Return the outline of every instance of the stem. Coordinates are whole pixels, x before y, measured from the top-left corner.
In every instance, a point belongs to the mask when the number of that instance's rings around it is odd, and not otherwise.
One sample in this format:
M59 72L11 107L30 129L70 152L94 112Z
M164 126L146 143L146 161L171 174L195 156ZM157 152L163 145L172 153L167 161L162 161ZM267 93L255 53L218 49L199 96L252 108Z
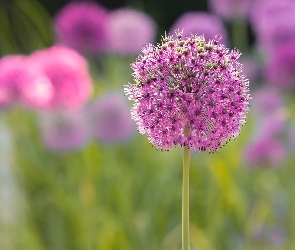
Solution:
M190 244L189 223L189 177L190 157L190 150L188 146L184 146L183 167L183 177L182 198L182 249L185 250L189 250L190 248ZM189 132L189 128L187 125L185 128L185 133L186 137Z
M235 19L232 24L232 37L233 47L235 47L240 50L244 52L244 53L247 52L248 48L248 36L247 23L245 20L239 19Z

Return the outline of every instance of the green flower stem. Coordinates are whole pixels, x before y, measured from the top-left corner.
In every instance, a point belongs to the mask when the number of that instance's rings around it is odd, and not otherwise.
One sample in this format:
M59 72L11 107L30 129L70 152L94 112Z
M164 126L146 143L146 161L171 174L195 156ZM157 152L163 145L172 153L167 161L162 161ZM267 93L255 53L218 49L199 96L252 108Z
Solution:
M184 147L183 166L183 177L182 198L182 249L185 250L189 250L190 248L190 243L189 222L189 177L190 157L190 150L188 146ZM185 135L189 134L189 129L186 125L185 131Z
M240 50L244 52L248 52L248 34L247 23L245 20L239 19L237 19L232 22L232 38L233 46Z

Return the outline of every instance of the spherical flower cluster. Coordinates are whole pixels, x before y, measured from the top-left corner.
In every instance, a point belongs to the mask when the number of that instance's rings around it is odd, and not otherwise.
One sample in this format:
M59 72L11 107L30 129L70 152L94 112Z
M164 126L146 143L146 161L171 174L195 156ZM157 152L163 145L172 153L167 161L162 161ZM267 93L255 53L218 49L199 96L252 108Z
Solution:
M104 95L95 101L91 106L89 110L89 118L91 122L92 126L93 133L95 138L101 142L106 143L114 143L126 140L132 137L136 131L134 123L130 119L129 108L128 104L122 95L115 92L111 92Z
M34 52L30 57L30 66L44 75L50 83L53 93L52 97L47 104L47 108L52 109L79 109L87 102L92 92L92 81L88 69L88 64L85 58L73 50L65 47L56 45L52 47Z
M245 115L248 111L250 96L248 92L248 82L242 72L242 65L236 61L241 53L235 50L231 51L219 43L220 37L216 36L213 40L206 41L204 36L190 35L183 37L181 33L176 32L176 40L169 36L164 37L161 44L156 46L148 45L141 51L143 52L132 65L135 84L128 84L125 88L125 92L129 99L135 102L131 112L132 118L136 121L140 133L147 134L150 142L158 148L170 150L175 146L187 146L195 150L204 151L215 151L231 138L235 138L240 132L241 126L245 124Z
M171 35L176 29L183 30L183 36L186 36L190 34L195 34L204 35L208 39L213 39L216 34L220 34L221 38L221 42L224 44L228 44L228 40L226 28L224 26L221 20L216 16L212 14L205 12L187 12L180 16L175 22L170 29Z
M96 53L104 50L107 42L107 11L101 6L94 2L74 2L67 5L60 11L56 14L54 21L54 27L58 42L66 46L70 47L83 53Z
M108 28L109 50L113 52L125 55L133 55L139 53L141 49L145 44L153 42L156 34L156 25L152 18L144 13L134 10L130 8L122 8L109 13L108 18Z
M226 20L237 19L246 19L248 15L251 5L252 4L254 0L210 0L209 2L209 6L212 11Z

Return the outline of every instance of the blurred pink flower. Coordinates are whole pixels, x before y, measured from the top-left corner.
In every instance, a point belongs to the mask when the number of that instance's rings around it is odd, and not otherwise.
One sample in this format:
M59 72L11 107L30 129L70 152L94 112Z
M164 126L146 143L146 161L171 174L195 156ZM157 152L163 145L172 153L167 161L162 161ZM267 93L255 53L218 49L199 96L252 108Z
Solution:
M110 92L95 101L90 108L89 113L93 131L95 138L102 142L109 143L113 143L123 141L128 139L132 137L135 133L136 129L134 124L130 118L130 108L127 102L122 94L115 92Z
M209 6L210 10L224 19L228 21L232 19L245 19L249 16L248 15L251 5L252 4L254 0L209 0Z
M274 110L273 112L267 115L262 116L259 125L259 137L271 137L273 138L278 137L284 133L286 127L287 113L283 108L280 109Z
M283 162L285 158L286 150L286 149L283 143L273 138L267 138L263 137L265 138L257 138L246 147L245 152L245 159L246 163L252 166L261 167L270 167L275 166Z
M252 28L257 36L257 40L259 45L264 51L271 55L277 48L284 45L295 41L295 2L292 0L256 0L251 12L251 20Z
M258 63L253 56L248 55L248 56L241 57L239 61L243 66L243 71L244 73L247 77L251 83L255 83L259 80L259 76L260 72L258 71L260 71Z
M73 112L53 113L44 113L41 117L41 131L43 140L45 144L50 150L57 151L68 151L75 150L80 148L87 143L90 138L90 129L85 116L81 110Z
M84 57L83 57L74 50L61 46L55 46L35 52L30 57L30 67L32 67L46 76L52 87L53 91L53 95L49 103L49 109L80 109L88 100L92 92L92 82L91 77L88 71L88 64Z
M174 31L178 29L181 30L183 29L183 36L186 36L190 34L204 35L208 39L212 39L217 35L215 34L220 34L222 38L220 42L224 44L228 44L228 38L226 29L220 18L214 15L206 12L187 12L180 16L175 22L170 29L170 34L174 34Z
M151 17L144 13L134 10L130 8L121 8L109 13L109 25L108 29L109 33L109 49L113 52L121 54L131 55L139 53L144 45L148 43L152 43L155 37L156 33L156 25L154 21Z
M259 115L272 114L274 110L278 109L281 107L283 103L283 99L282 94L280 89L277 89L273 87L263 87L254 91L253 92L253 98L252 105L253 109L259 113Z
M278 47L273 55L267 63L265 71L267 81L279 87L287 88L291 88L294 89L295 87L295 40L293 44L285 45L287 46Z
M25 57L20 55L10 55L3 57L0 61L0 107L3 108L11 104L17 100L19 95L18 94L18 89L17 87L22 80L25 73L24 69L21 66L22 63Z
M9 105L15 102L20 102L25 105L31 107L44 107L48 105L48 103L52 97L52 90L51 85L47 78L40 72L34 67L30 67L27 56L21 55L10 55L3 57L0 61L0 105L1 107Z
M96 53L101 51L105 49L107 38L107 11L101 6L94 2L72 2L67 5L57 13L54 19L54 29L57 37L57 41L62 44L70 47L83 53Z

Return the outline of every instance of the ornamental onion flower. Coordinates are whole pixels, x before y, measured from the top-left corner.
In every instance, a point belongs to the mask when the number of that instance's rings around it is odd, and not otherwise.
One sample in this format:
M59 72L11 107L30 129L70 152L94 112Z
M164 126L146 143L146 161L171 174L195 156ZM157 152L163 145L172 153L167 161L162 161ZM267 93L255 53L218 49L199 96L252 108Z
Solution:
M149 141L159 149L169 150L176 146L187 146L192 149L202 151L216 151L231 138L235 138L240 132L241 126L245 124L245 115L248 111L250 96L248 92L248 81L242 73L242 66L237 60L241 54L238 50L229 51L224 45L219 43L221 36L216 36L211 40L206 41L204 36L190 35L184 37L181 33L176 32L177 38L173 40L172 36L165 36L160 45L154 46L149 44L142 50L143 54L139 56L132 66L135 84L130 84L125 87L125 92L134 103L131 113L138 126L139 132L148 135ZM185 135L185 126L189 127L189 133Z
M58 109L78 109L85 105L89 98L92 92L92 80L88 70L88 64L85 58L79 54L74 50L58 45L52 47L34 52L30 57L30 66L42 73L49 81L52 87L53 94L48 105L47 109L55 110Z
M187 12L180 16L171 27L170 32L172 35L176 29L183 30L183 37L192 33L194 34L203 35L209 39L213 39L216 34L220 34L221 38L221 42L224 44L228 44L227 31L220 18L212 14L205 12Z
M156 33L156 25L154 21L151 17L144 13L135 10L130 8L123 8L115 10L109 13L108 18L108 28L109 50L115 53L126 55L133 55L139 53L141 49L144 45L153 41L155 37Z
M72 2L67 5L57 13L54 19L54 28L57 38L57 42L63 45L67 46L80 52L89 54L93 53L97 53L105 49L107 42L107 11L101 6L94 2Z
M245 124L245 115L248 111L249 105L248 81L242 73L242 65L236 61L242 53L236 50L230 51L223 45L219 43L221 37L217 35L211 40L206 41L205 37L192 34L185 36L180 32L176 31L176 39L169 35L162 38L162 43L155 46L149 44L144 47L143 52L132 65L134 79L135 83L126 85L125 92L129 99L135 102L130 114L137 124L139 132L147 135L150 142L161 150L169 150L175 147L184 147L183 162L182 214L182 240L183 250L190 250L189 223L189 179L190 149L202 151L215 151L231 138L235 138L240 132L241 126Z

